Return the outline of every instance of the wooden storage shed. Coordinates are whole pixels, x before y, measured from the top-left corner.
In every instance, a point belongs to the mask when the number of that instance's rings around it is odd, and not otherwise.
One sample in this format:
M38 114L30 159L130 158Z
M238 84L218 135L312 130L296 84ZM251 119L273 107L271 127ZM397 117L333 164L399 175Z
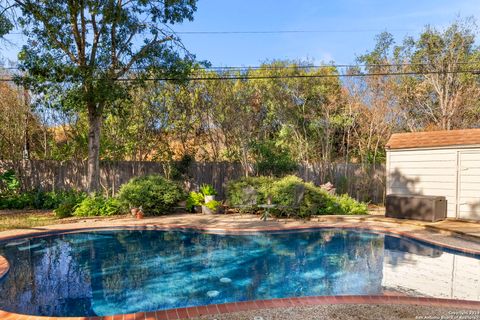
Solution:
M437 131L393 134L386 146L387 157L386 174L386 194L446 196L447 203L447 217L451 218L480 220L480 129L467 129L465 130Z

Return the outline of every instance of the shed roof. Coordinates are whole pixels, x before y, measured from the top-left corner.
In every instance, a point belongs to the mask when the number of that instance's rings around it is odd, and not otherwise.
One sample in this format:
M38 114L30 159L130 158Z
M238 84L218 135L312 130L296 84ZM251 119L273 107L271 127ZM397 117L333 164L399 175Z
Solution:
M431 147L442 147L466 145L480 145L480 129L462 129L464 130L435 131L404 133L397 133L392 135L386 145L386 149L424 148Z

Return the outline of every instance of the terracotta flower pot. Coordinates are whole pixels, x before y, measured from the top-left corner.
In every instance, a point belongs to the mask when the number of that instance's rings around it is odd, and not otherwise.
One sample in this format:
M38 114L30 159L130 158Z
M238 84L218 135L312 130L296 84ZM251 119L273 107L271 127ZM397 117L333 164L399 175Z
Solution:
M142 210L137 210L136 214L136 218L138 219L142 219L144 218L144 214Z
M137 208L131 208L130 213L131 211L132 216L136 217L137 216L137 212L140 210Z

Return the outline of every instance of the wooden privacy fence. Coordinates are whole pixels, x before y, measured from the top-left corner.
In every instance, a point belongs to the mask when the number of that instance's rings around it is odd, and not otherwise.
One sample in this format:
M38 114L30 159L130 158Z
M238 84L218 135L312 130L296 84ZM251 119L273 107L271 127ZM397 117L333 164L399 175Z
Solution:
M296 175L307 181L312 181L316 186L331 181L339 193L347 193L358 200L369 201L373 203L383 203L385 191L385 165L371 166L366 168L357 164L320 163L299 165ZM30 190L39 189L49 191L54 190L71 189L86 190L87 186L86 176L87 166L85 162L67 161L63 162L46 160L30 160L26 161L0 161L0 172L7 169L14 169L21 181L23 190ZM102 161L100 165L101 171L101 184L105 191L113 194L118 191L119 187L133 177L149 174L159 174L165 176L169 169L169 164L157 162L145 162L123 161L112 162ZM227 182L243 176L243 169L239 163L219 162L195 162L189 167L188 178L184 181L186 188L190 190L197 189L199 185L206 183L213 184L220 196L224 196Z

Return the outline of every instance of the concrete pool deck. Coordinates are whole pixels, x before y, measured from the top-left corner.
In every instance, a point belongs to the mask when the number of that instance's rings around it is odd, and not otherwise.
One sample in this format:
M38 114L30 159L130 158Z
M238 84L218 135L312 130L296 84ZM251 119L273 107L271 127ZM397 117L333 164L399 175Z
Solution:
M54 233L64 233L101 228L110 229L125 228L178 229L197 229L212 232L225 232L229 233L292 230L306 230L316 228L353 228L378 231L407 236L438 245L472 254L480 254L480 223L465 222L448 220L442 222L432 223L386 218L380 215L356 216L319 216L307 221L287 219L260 221L258 216L235 214L222 215L176 214L139 220L129 217L102 218L102 219L91 218L69 223L65 223L27 229L19 229L0 232L0 241L6 241L27 236L38 236ZM384 319L404 319L397 316L402 313L406 316L433 316L431 310L438 311L442 315L450 314L454 311L474 310L469 319L480 319L480 302L456 300L413 297L391 294L380 296L359 296L311 297L244 302L143 313L105 317L83 318L71 318L76 319L183 319L191 318L212 319L253 319L257 315L264 319L329 319L322 316L329 314L334 318L342 319L341 311L358 309L358 318L369 319L372 307L387 313ZM0 319L22 320L27 319L58 319L54 317L25 316L0 311ZM8 262L0 264L0 274L8 272ZM361 310L365 311L361 317ZM340 312L335 316L335 312Z

